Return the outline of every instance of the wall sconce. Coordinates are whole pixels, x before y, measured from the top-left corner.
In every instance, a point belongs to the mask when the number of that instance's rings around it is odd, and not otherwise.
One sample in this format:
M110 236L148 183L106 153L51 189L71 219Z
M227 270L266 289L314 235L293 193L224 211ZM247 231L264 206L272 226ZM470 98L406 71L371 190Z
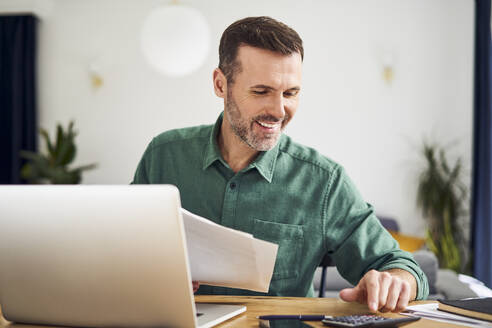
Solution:
M197 10L191 7L179 4L175 0L172 4L156 8L148 15L143 24L141 32L141 49L148 63L157 71L166 75L176 77L184 76L190 74L201 66L205 60L208 54L210 45L210 35L208 25L203 15Z
M101 69L99 65L94 61L93 61L89 63L88 71L91 84L94 90L98 90L104 84L104 80L101 73Z
M389 52L385 52L382 57L383 75L382 73L383 79L388 85L391 84L394 78L394 63L395 59L393 54Z

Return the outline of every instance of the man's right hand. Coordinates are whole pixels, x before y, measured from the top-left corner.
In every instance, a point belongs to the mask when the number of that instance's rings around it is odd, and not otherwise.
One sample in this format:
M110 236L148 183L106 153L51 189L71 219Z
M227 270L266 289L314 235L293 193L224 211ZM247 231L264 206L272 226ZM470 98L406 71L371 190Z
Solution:
M193 281L192 280L193 292L194 293L198 290L200 285L199 282Z
M406 271L401 269L392 269L381 272L374 270L368 271L354 288L347 288L340 291L340 296L342 300L349 302L357 301L363 304L367 304L371 312L378 312L376 311L386 312L390 311L395 312L400 312L404 310L410 301L415 299L417 290L417 284L413 275Z

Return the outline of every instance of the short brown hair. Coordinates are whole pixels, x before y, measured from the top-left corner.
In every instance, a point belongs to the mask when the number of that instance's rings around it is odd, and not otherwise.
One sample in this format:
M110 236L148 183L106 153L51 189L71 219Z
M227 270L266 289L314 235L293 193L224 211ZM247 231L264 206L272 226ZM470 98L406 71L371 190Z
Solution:
M237 21L231 24L223 33L220 41L219 50L219 67L226 77L228 83L233 83L234 75L241 70L240 64L236 59L238 50L241 45L247 45L280 53L285 55L289 55L296 52L300 54L302 60L304 54L303 49L302 40L296 31L285 24L267 16L262 16L258 17L248 17Z

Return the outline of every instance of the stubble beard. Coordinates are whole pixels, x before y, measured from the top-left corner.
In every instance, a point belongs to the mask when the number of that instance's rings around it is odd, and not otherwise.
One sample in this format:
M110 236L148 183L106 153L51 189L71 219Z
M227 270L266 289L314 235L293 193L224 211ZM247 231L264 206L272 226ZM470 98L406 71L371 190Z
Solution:
M244 119L229 89L225 106L225 110L227 113L228 120L234 134L237 136L251 148L257 151L267 151L275 147L284 128L285 124L288 120L287 115L283 120L281 129L278 132L263 136L256 134L253 129L256 120L263 120L273 122L280 121L271 115L261 115L254 117L250 120Z

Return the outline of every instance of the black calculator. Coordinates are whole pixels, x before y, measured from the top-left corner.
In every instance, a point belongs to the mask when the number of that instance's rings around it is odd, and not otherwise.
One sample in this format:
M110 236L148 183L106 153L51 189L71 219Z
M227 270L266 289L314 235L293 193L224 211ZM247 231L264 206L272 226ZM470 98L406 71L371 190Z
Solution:
M390 327L396 327L421 319L417 317L389 318L376 315L371 315L359 315L341 316L329 318L322 320L323 324L327 326L336 327Z

